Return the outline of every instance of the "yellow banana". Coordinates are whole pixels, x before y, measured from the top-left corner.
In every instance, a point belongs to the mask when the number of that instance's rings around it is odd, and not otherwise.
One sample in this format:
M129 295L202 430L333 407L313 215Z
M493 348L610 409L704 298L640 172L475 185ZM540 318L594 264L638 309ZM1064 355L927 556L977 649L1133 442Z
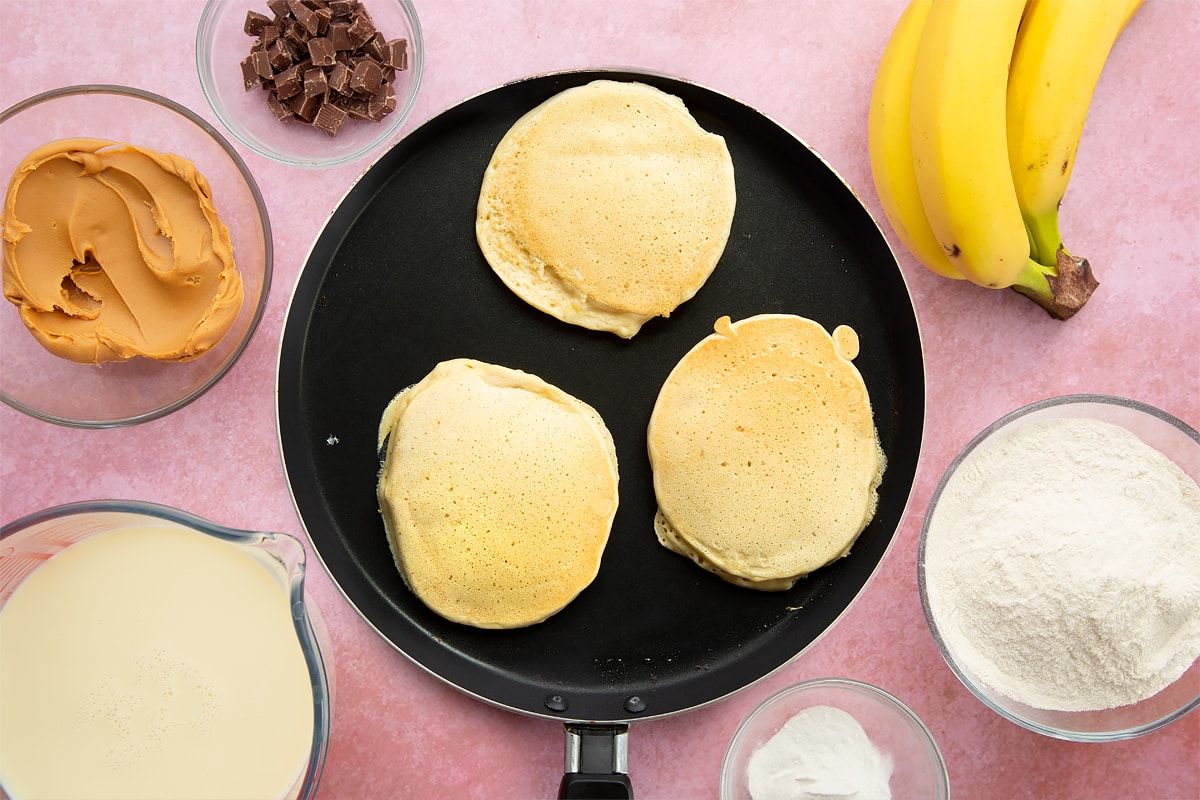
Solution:
M1057 253L1062 244L1059 228L1059 206L1071 177L1084 124L1101 71L1120 32L1144 0L1031 0L1018 31L1007 88L1007 129L1009 160L1018 200L1028 232L1034 258L1043 265L1057 265Z
M1028 268L1036 271L1009 166L1006 130L1006 94L1009 64L1026 0L934 0L917 48L914 70L910 118L915 173L925 215L935 236L957 271L971 281L987 288L1011 287Z
M870 165L879 200L888 221L902 243L924 266L943 277L958 279L963 277L950 261L926 219L922 205L912 158L910 112L913 72L921 34L933 0L912 0L902 13L882 53L874 82L869 106L868 135Z

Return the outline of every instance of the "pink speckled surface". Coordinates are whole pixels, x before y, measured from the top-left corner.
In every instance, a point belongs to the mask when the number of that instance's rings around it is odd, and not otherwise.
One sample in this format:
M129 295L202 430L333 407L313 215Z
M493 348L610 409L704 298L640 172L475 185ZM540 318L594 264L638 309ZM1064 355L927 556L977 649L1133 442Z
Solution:
M1200 4L1190 0L1149 0L1118 42L1099 87L1063 215L1063 235L1092 261L1103 285L1081 314L1069 323L1055 322L1022 297L938 279L898 251L922 325L928 376L928 420L922 462L907 516L873 583L833 630L789 666L726 700L692 712L632 725L628 771L641 798L715 798L723 752L740 718L771 692L797 680L832 675L868 681L897 695L923 717L944 751L954 796L964 798L1200 798L1200 714L1139 740L1103 745L1065 743L1031 734L987 711L960 685L939 657L920 610L914 562L922 514L940 473L967 440L996 417L1049 394L1108 392L1148 401L1200 427L1200 158ZM867 101L878 56L905 0L686 2L682 0L416 0L427 45L425 81L406 131L456 102L509 80L558 68L626 66L674 74L734 96L779 121L824 155L882 220L866 158ZM272 400L278 340L292 287L325 217L369 162L316 172L278 165L239 147L260 185L274 225L275 281L262 326L239 364L206 396L170 417L130 429L92 432L50 426L0 406L0 519L6 522L47 506L84 499L133 498L170 504L232 526L304 533L293 508L278 453ZM309 579L314 598L331 629L337 682L332 738L320 798L526 798L554 796L562 771L562 725L500 710L470 699L423 672L374 635L317 567ZM4 10L0 31L0 108L56 86L92 82L128 84L168 96L215 123L193 68L194 35L203 0L35 0Z

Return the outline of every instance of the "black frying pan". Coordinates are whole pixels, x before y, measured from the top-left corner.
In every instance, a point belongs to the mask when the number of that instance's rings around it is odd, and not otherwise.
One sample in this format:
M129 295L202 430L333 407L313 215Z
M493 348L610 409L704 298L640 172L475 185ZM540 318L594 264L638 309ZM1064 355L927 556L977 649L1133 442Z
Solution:
M381 636L426 670L473 696L511 710L585 725L567 731L623 730L629 722L695 708L743 688L789 661L830 628L863 588L889 546L910 495L922 439L925 396L922 348L910 296L884 236L850 189L805 144L755 110L706 88L653 74L579 70L537 77L496 88L440 114L397 143L353 186L316 241L296 288L284 328L278 374L278 424L284 465L298 512L321 560L346 597ZM432 613L405 588L392 561L376 503L376 432L382 410L398 391L419 380L440 360L468 356L536 374L597 408L613 434L620 464L620 505L598 577L572 604L542 624L514 631L488 631L451 623ZM848 323L860 334L861 352L856 361L868 387L887 463L876 516L847 556L778 594L733 587L660 546L651 527L656 507L645 443L646 425L660 385L680 357L706 334L721 314L737 319L765 312L798 313L827 327ZM474 241L475 208L483 172L499 139L522 114L560 90L598 78L640 80L681 97L702 126L725 137L735 166L737 206L726 251L709 281L669 318L651 320L632 341L567 325L523 303L494 276Z

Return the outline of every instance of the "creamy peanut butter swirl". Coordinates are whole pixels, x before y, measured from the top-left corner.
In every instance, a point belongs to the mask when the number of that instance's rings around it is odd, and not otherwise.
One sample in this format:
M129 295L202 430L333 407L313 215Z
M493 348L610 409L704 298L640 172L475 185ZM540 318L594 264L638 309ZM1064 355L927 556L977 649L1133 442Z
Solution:
M91 139L68 139L50 143L32 151L16 169L6 195L3 224L3 292L18 309L23 322L43 346L57 355L76 362L97 364L143 356L167 362L195 358L213 347L231 328L243 304L243 283L235 265L229 231L217 213L208 182L188 159L122 143Z

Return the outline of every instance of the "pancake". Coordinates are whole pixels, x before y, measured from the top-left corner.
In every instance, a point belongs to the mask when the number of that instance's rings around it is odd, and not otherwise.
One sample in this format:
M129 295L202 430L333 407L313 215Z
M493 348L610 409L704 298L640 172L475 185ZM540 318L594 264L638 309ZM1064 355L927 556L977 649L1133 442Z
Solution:
M858 353L858 334L842 325L830 335L820 324L794 315L764 314L732 323L724 316L715 323L715 332L699 342L677 363L660 390L649 422L647 439L658 509L654 526L661 544L735 584L769 591L788 589L801 577L845 555L875 513L884 464L865 383L851 361Z
M715 269L728 240L736 198L732 160L723 138L700 127L679 98L642 83L600 80L563 91L526 113L498 143L483 178L477 207L476 238L489 265L513 292L535 307L565 322L630 338L650 319L668 314L695 294Z
M595 579L618 504L617 459L612 437L598 413L582 401L529 373L468 359L441 362L423 380L399 393L386 407L379 429L379 447L384 456L376 493L394 560L404 582L431 610L452 621L481 628L517 628L540 622L562 609Z

